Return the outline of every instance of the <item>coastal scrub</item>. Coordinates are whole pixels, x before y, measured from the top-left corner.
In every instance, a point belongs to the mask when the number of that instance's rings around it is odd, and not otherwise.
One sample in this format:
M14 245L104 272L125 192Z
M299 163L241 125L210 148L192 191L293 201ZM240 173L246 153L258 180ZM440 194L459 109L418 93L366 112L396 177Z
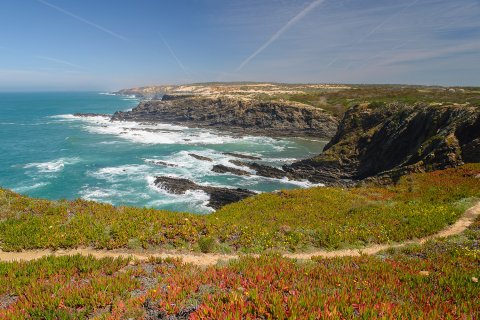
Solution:
M0 188L0 248L4 251L45 248L57 249L62 248L89 247L106 249L125 248L140 248L160 250L236 252L263 252L267 250L291 251L321 249L360 248L366 245L405 241L430 235L455 222L462 213L480 197L480 164L471 164L457 168L405 176L395 186L381 187L371 184L348 189L334 188L316 188L263 194L226 206L212 214L204 216L144 208L118 207L79 199L72 201L52 201L29 198Z

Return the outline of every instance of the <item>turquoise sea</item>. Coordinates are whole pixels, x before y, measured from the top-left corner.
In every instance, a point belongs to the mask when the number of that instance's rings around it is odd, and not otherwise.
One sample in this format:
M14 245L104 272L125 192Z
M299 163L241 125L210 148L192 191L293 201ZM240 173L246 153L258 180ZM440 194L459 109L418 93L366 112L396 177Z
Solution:
M105 117L84 118L74 117L74 113L91 113L110 114L118 110L128 110L139 102L134 98L92 92L76 93L0 93L0 186L29 196L53 199L70 199L81 198L119 205L144 206L170 210L203 213L211 211L205 204L209 197L201 191L190 191L183 195L174 195L154 186L154 176L165 175L188 178L198 183L218 186L239 187L262 192L311 186L309 183L263 178L255 175L248 177L214 173L210 170L214 164L233 165L228 161L235 158L221 154L224 152L239 152L261 157L263 162L277 166L320 153L326 142L309 139L254 137L236 137L214 130L196 129L168 124L141 124L129 122L111 122ZM192 158L189 152L212 158L212 163ZM154 164L155 160L177 165L177 167L168 167Z

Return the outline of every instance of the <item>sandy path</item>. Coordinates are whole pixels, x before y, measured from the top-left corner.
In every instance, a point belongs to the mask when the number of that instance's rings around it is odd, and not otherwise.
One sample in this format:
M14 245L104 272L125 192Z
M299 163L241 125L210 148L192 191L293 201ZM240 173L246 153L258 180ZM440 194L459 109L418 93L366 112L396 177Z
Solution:
M0 251L0 261L9 261L24 260L28 261L51 255L56 256L60 256L80 254L85 256L91 255L97 258L110 257L130 257L140 260L146 260L150 257L163 258L181 258L184 262L202 266L214 265L221 261L227 261L233 259L237 259L238 255L178 253L161 253L150 251L145 252L124 250L100 250L89 248L81 248L79 249L72 249L52 251L50 250L30 250L19 252L6 252ZM322 257L327 258L353 256L360 256L361 254L374 255L381 251L392 248L397 248L412 244L422 244L431 239L440 238L459 234L466 230L475 220L480 214L480 201L475 206L467 210L460 219L450 226L431 236L419 239L396 244L375 245L366 247L362 249L350 249L331 251L327 251L323 250L305 253L290 253L284 254L284 257L307 260L313 257Z

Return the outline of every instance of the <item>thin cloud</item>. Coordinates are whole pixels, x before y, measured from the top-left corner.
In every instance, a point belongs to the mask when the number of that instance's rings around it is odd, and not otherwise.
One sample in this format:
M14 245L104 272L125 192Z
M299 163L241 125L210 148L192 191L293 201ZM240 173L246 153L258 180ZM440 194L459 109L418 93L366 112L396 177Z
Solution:
M338 61L339 57L338 56L336 57L329 62L326 66L327 68L331 66L337 61Z
M398 16L403 13L403 12L419 2L419 0L415 0L409 4L398 11L392 15L391 15L384 20L378 25L375 27L363 37L359 40L359 43L363 42L375 33L381 28L388 22L394 18Z
M384 50L373 56L365 58L363 63L358 64L355 68L362 68L368 66L377 62L387 54L391 55L398 50L406 46L413 41L410 39L398 45L396 45L388 49Z
M374 34L385 25L385 24L401 14L405 11L419 2L421 0L414 0L400 10L389 16L380 23L373 28L366 34L356 42L356 44L360 44L362 43ZM328 68L330 67L339 60L341 59L339 58L341 57L337 56L332 59L330 63L328 63L326 67ZM351 68L354 64L355 63L351 62L344 68L347 69L347 70ZM391 50L386 50L384 51L389 51L394 49L389 49ZM400 45L404 47L405 44ZM382 54L384 53L383 51Z
M446 47L442 49L424 50L408 51L410 52L400 53L381 63L383 65L395 65L405 63L411 63L426 60L449 57L451 55L455 55L471 53L476 53L480 48L480 43L464 43L466 44L449 47Z
M175 53L171 47L167 42L161 33L159 33L159 35L163 43L167 48L172 56L179 66L189 78L192 78L191 74L190 74L185 66L178 57Z
M55 58L46 56L36 56L36 58L42 59L48 61L73 67L79 69L84 69L84 67L78 65L67 61Z
M128 39L123 36L97 24L93 22L79 16L71 12L52 4L44 0L36 0L39 2L46 6L47 6L65 14L73 18L91 26L108 34L117 38L121 40L128 41Z
M237 67L236 72L240 71L244 67L254 58L268 47L279 38L281 37L284 32L285 32L301 20L311 11L327 0L315 0L309 5L294 17L290 20L267 41L248 57Z

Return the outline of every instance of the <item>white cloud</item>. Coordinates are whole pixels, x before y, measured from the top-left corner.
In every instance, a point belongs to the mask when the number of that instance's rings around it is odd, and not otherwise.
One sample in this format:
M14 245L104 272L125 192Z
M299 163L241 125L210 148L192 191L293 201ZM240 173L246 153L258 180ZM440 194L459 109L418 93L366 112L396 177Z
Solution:
M299 22L301 20L311 11L323 3L326 0L315 0L295 16L291 19L260 47L243 61L237 68L236 71L238 72L254 58L268 47L285 33L289 29Z
M73 18L93 27L108 34L121 40L127 41L128 39L123 36L108 29L95 23L77 15L71 12L52 4L44 0L36 0L39 2L47 6L65 14Z

